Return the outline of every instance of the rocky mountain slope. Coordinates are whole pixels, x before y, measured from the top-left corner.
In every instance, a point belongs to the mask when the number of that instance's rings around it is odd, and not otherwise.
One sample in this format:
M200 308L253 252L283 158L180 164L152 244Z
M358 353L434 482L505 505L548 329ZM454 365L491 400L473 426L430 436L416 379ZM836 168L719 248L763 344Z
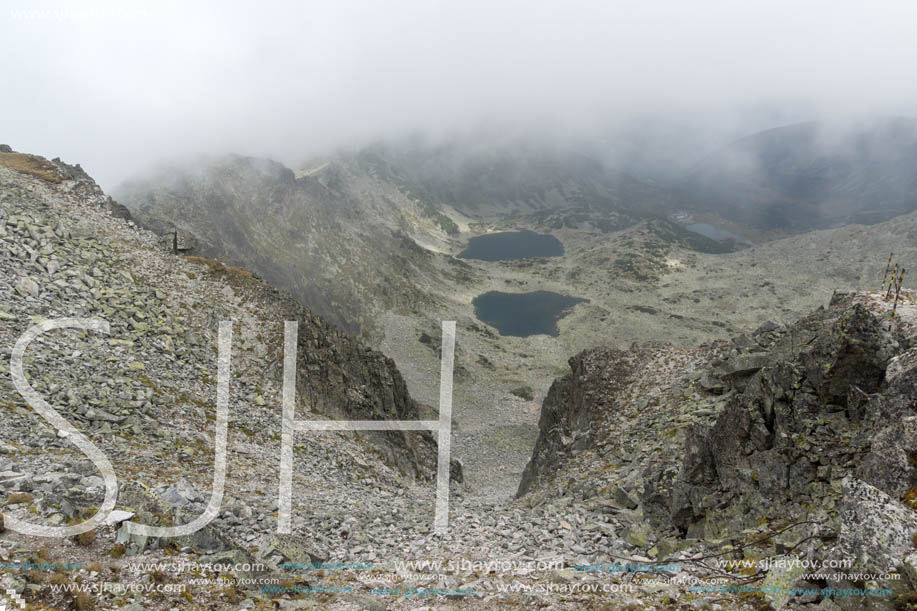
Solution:
M170 167L124 185L117 194L141 223L171 241L169 231L177 229L192 252L244 267L292 293L301 302L390 355L404 372L413 395L427 404L436 405L436 357L419 338L439 335L440 320L460 320L457 375L462 408L457 416L463 438L461 459L467 463L476 490L499 497L515 485L533 437L532 403L522 404L508 390L549 380L567 356L583 344L539 350L535 365L519 363L520 349L510 348L508 360L497 336L474 318L470 301L480 292L548 283L565 291L573 272L548 261L499 263L489 268L456 258L469 236L494 229L485 219L511 217L521 226L564 228L568 244L600 244L612 233L638 226L646 212L637 207L656 197L653 187L637 188L625 179L609 180L604 170L585 158L554 157L544 152L517 156L493 154L475 159L463 157L460 150L445 148L424 156L416 150L375 148L314 163L295 173L273 161L233 156ZM724 249L714 242L656 218L652 248L661 243L654 260L628 253L620 262L625 269L666 268L658 259L671 244L717 252ZM501 451L493 452L494 434L482 430L493 423L493 396L503 395L507 414L499 416ZM643 249L649 240L639 240L634 249ZM591 313L580 320L602 320ZM583 328L583 339L594 332ZM503 450L513 453L507 462Z
M9 382L11 349L21 334L39 321L67 317L98 317L110 323L108 336L64 331L38 339L27 353L25 373L34 388L110 456L125 486L160 493L180 478L188 482L182 490L207 489L213 465L213 429L217 323L226 319L234 322L229 445L233 454L216 547L248 551L259 527L269 533L279 457L280 428L279 411L282 358L282 322L298 320L297 418L418 419L418 410L392 360L363 346L246 271L199 257L178 258L161 251L157 237L112 214L121 211L80 168L29 156L27 161L42 172L20 173L0 166L0 259L4 271L0 292L0 343L6 362L1 363L4 455L0 464L10 514L54 525L80 518L88 506L101 504L101 479L90 462L34 413ZM366 488L375 469L382 469L394 488L414 480L430 482L435 471L436 446L430 433L369 433L353 440L332 432L333 443L297 443L297 464L303 466L295 486L328 476L328 465L309 473L309 464L351 465L340 479ZM189 493L193 498L175 504L202 501L204 495ZM141 551L149 542L136 542L128 550ZM303 518L293 524L302 534Z
M425 298L408 279L425 275L431 255L413 243L405 232L418 223L445 237L445 232L437 224L441 216L425 216L425 211L396 189L374 182L364 172L345 163L329 164L298 177L283 165L267 160L231 156L193 166L169 167L147 180L129 183L119 190L118 198L130 207L140 222L164 235L174 227L191 235L197 254L218 258L251 269L276 286L281 286L345 330L372 335L375 309L368 305L399 311L413 311L424 306Z
M890 588L894 592L881 598L835 599L816 608L905 608L907 592L917 587L917 353L917 303L908 291L896 319L889 321L891 305L880 293L836 293L827 308L823 307L792 324L765 323L754 332L690 349L648 343L628 350L594 349L571 358L572 372L554 382L542 408L538 441L517 493L534 504L564 497L593 508L608 507L629 524L623 536L658 562L667 563L693 542L704 541L728 551L728 558L740 562L781 556L805 558L821 563L850 558L847 574L895 572L889 579L860 579L830 575L802 580L802 572L767 575L763 583L802 588ZM832 597L795 597L803 609ZM763 594L775 607L787 602L787 595ZM759 536L768 529L780 536Z
M511 217L543 210L570 208L593 208L630 217L630 222L653 213L663 215L671 209L674 196L665 189L609 167L590 154L546 140L486 138L478 139L467 137L448 140L434 144L420 141L379 143L361 150L356 156L380 177L402 185L417 197L432 203L443 203L469 216L480 218Z
M43 320L68 316L101 317L110 323L110 334L61 330L36 339L25 356L25 373L34 389L108 457L119 483L117 504L108 524L74 538L56 539L25 535L0 525L0 604L24 603L34 609L225 609L309 606L332 609L426 608L430 599L417 594L378 593L378 588L464 588L466 593L436 598L438 605L457 608L517 608L537 599L544 607L567 609L663 600L657 589L623 588L621 575L611 579L615 592L579 591L607 581L594 574L577 575L571 563L593 561L622 546L613 516L589 514L562 501L538 507L473 500L458 482L452 483L451 525L444 537L432 534L433 498L428 437L417 433L354 437L339 433L299 434L294 441L293 535L276 535L283 320L299 320L297 418L417 418L417 412L390 360L360 345L244 270L211 260L170 255L156 235L136 228L81 169L27 155L8 165L0 157L0 343L3 353L0 390L0 501L3 517L50 526L81 523L102 504L105 481L65 433L47 425L16 391L9 379L11 348L26 329ZM124 520L160 526L184 524L203 512L214 475L216 332L220 320L233 320L226 487L220 510L213 521L193 535L169 539L127 534ZM309 562L356 563L364 568L311 570ZM555 593L540 591L547 584L564 586Z

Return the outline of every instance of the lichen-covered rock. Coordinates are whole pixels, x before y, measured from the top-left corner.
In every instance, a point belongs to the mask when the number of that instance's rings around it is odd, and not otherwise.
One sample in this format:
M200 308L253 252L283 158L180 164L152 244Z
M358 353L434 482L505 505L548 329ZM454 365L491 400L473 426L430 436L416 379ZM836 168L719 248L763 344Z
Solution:
M716 529L707 536L724 536L751 526L779 507L786 516L804 516L805 507L821 501L823 496L832 494L829 484L831 472L851 473L850 452L862 460L869 450L870 440L856 434L860 410L874 415L879 403L867 400L883 383L886 367L896 345L877 317L861 305L838 301L834 308L820 311L798 322L774 344L768 354L755 356L755 365L762 367L736 389L742 393L733 398L710 429L693 431L686 441L684 465L674 486L671 509L672 520L683 531L700 519ZM877 439L898 448L906 435L897 430ZM900 427L900 419L868 416L871 422ZM857 419L848 418L848 397L856 397ZM712 524L707 517L713 508L718 515ZM706 499L718 499L712 506ZM886 472L875 466L874 472Z
M849 309L845 310L826 332L819 334L815 342L801 354L801 359L809 383L823 402L845 406L849 388L855 386L868 393L875 392L883 381L887 364L893 352L888 334L873 314L869 312L863 304L856 304Z
M767 364L768 358L767 354L757 353L744 354L731 357L722 365L718 369L720 376L726 378L735 376L738 377L745 375L749 375L759 370Z
M888 325L888 303L871 294L845 294L788 327L770 325L752 335L710 345L677 357L675 349L634 347L628 352L588 351L571 360L572 373L556 381L542 411L541 434L527 472L525 494L538 502L569 496L615 510L626 543L646 554L654 541L673 540L666 553L698 541L729 548L756 538L753 556L803 552L816 562L844 559L847 552L858 561L852 572L883 573L906 561L917 526L917 513L899 501L917 485L917 368L907 350L914 342L915 311L908 306L906 321ZM772 568L763 584L777 587L765 595L774 609L818 601L816 597L791 598L788 593L805 571L800 567ZM848 609L889 607L889 600L839 599L820 604ZM835 581L831 587L864 587L864 583ZM898 594L898 583L876 581L870 587L890 587ZM623 506L620 490L635 500L636 507ZM624 363L638 364L616 378ZM603 376L611 376L617 384L602 383ZM794 525L780 533L772 532L784 525Z
M20 278L16 285L16 289L19 294L23 296L29 296L35 298L39 296L40 289L38 283L26 276Z
M896 422L892 421L872 435L870 450L856 471L857 477L887 492L897 498L902 498L907 491L917 486L917 415L903 417Z
M857 477L897 498L902 498L907 491L917 486L917 365L910 350L890 362L886 373L887 387L884 392L871 396L863 407L864 417L862 437L868 440L869 452L857 469Z
M854 559L854 569L870 572L882 572L892 569L901 564L913 548L912 538L917 529L917 513L878 489L849 475L842 480L843 502L841 508L841 519L839 532L838 549L844 556Z
M898 378L904 374L917 368L917 349L911 349L894 357L890 360L886 369L886 382L890 384L895 383Z
M554 381L543 403L539 424L539 435L531 458L525 469L516 496L522 496L553 473L564 454L587 446L591 424L598 414L614 408L613 399L615 390L624 386L638 369L640 361L646 356L603 348L598 348L580 354L570 359L571 373Z
M902 561L901 569L908 578L911 586L914 590L917 590L917 550L905 556L903 563Z
M789 556L780 556L770 559L770 567L761 586L765 598L774 610L780 610L786 605L790 598L790 592L806 571L797 558Z

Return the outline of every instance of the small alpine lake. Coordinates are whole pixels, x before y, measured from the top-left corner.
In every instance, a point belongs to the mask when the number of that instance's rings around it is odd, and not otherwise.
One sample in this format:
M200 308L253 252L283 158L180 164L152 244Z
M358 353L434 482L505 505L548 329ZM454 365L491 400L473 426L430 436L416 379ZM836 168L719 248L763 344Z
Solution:
M521 259L539 257L548 257L563 256L564 252L563 244L555 237L549 234L539 234L531 231L523 230L519 231L490 233L471 238L466 247L458 256L460 258L493 261Z
M526 293L507 293L492 291L480 295L472 301L476 318L495 327L502 336L526 337L538 334L556 336L560 333L556 323L569 313L570 309L577 304L588 300L547 291L538 291Z

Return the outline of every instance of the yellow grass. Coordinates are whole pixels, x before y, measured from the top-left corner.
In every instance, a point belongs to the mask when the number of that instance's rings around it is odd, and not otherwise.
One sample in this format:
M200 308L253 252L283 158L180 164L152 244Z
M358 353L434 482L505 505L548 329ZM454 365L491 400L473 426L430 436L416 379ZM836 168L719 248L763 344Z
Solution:
M0 153L0 165L15 171L37 177L46 181L54 183L60 183L61 179L55 167L47 160L41 157L27 154L26 153Z
M258 281L249 270L239 267L225 265L218 261L197 256L182 256L187 261L200 265L206 266L211 274L217 275L221 275L232 284L243 285Z

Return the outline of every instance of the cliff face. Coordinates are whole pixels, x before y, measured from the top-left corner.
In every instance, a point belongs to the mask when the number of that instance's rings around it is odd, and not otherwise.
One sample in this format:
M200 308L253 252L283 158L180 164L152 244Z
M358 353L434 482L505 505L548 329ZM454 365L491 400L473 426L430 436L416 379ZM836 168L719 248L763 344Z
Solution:
M404 380L392 360L380 352L366 347L348 335L323 322L300 307L293 306L299 313L297 392L302 396L306 406L314 411L336 419L363 420L420 420L418 405L409 394ZM405 473L422 480L431 480L436 472L437 446L430 432L363 432L389 464L396 465Z
M517 493L517 498L536 487L548 476L557 470L566 455L574 454L595 442L592 424L605 413L613 413L615 409L613 395L632 382L639 369L647 361L647 352L642 350L622 351L605 348L597 348L579 354L570 359L571 373L556 380L551 386L542 406L539 422L540 432L532 458L526 466Z
M753 333L687 351L658 345L636 346L626 352L595 348L570 360L572 372L554 383L543 406L538 440L518 492L536 499L570 495L593 507L609 506L632 519L625 538L634 545L665 556L690 541L717 542L745 537L762 525L800 523L753 553L774 555L793 550L801 540L816 558L851 557L860 570L881 572L890 566L905 574L914 562L911 537L917 529L917 424L917 306L908 292L898 320L889 322L890 304L877 293L835 294L830 303L786 328L769 322Z
M853 475L899 498L917 482L917 470L905 462L895 478L884 470L862 470L865 465L880 460L872 446L875 438L898 428L915 406L908 403L906 386L917 380L917 369L886 383L886 368L893 357L905 352L911 341L896 325L890 333L887 319L870 312L865 303L852 303L852 298L836 298L829 309L811 315L790 328L761 358L758 369L746 380L736 376L726 383L736 393L711 428L693 431L681 471L675 483L670 508L674 524L685 530L701 521L712 536L740 528L773 512L773 507L782 507L789 515L801 517L811 512L828 512L839 499L837 484L844 476ZM894 454L881 458L888 463L901 463Z

